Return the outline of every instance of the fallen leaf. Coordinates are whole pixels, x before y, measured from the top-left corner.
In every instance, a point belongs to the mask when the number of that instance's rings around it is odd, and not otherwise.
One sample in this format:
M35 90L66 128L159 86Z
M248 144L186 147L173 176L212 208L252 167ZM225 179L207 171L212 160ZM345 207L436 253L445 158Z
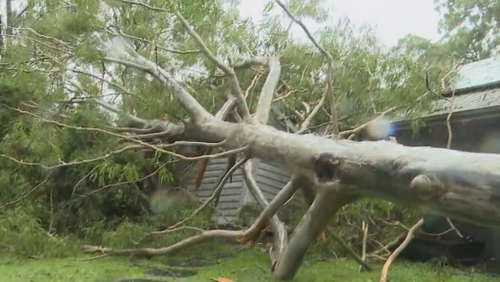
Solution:
M235 282L234 280L222 277L220 277L216 279L211 279L215 282Z

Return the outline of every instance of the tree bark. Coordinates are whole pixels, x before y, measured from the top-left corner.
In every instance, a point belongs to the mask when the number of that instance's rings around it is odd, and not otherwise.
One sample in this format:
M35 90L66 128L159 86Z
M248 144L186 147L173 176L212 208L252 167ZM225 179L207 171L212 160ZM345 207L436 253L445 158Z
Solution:
M235 124L210 120L207 124L197 127L198 134L214 142L225 140L227 149L248 145L248 153L256 158L277 162L297 175L303 175L313 179L316 173L312 162L320 155L326 155L337 163L332 169L343 183L365 195L381 198L430 212L470 222L491 226L500 226L500 156L494 154L472 153L446 149L426 147L409 147L387 141L368 141L358 142L347 140L331 140L312 135L297 135L279 131L266 125Z
M346 204L355 199L353 195L342 190L341 183L337 181L334 185L323 187L319 190L313 203L305 214L295 230L289 243L283 251L274 270L273 275L277 280L289 280L293 279L303 260L310 245L325 228L330 218L342 208Z

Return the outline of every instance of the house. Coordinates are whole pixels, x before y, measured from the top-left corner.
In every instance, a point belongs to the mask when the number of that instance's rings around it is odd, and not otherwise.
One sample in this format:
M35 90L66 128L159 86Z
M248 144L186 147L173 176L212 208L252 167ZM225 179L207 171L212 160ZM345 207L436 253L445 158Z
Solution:
M435 101L433 109L420 117L425 124L415 135L409 123L402 119L396 120L393 124L395 128L395 137L399 143L409 146L429 146L446 148L450 132L447 125L447 118L449 114L451 105L453 104L453 112L450 117L451 141L451 149L473 152L500 153L500 57L495 57L463 65L459 67L442 99ZM500 270L500 229L487 228L464 222L452 221L464 238L462 238L455 232L449 232L442 236L431 238L421 236L413 244L420 244L420 255L415 247L413 255L431 257L444 254L433 251L434 255L425 250L425 245L430 246L431 242L440 239L444 247L444 241L448 244L444 253L457 256L462 253L464 259L487 261L487 266L494 270ZM430 215L425 218L423 231L436 234L450 229L450 225L445 218ZM456 243L453 248L451 241Z

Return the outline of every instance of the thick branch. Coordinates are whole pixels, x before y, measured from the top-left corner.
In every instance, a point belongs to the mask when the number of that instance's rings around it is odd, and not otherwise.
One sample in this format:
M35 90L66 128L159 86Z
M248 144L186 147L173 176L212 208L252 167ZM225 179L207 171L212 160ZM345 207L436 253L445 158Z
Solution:
M280 221L277 215L273 215L271 219L271 228L273 232L274 236L273 235L274 240L271 259L272 260L271 264L273 269L277 261L280 257L282 252L287 245L288 238L288 234L284 224ZM261 190L258 186L252 174L252 163L247 163L245 167L242 168L243 172L243 176L246 184L255 199L265 211L269 204L265 196Z
M109 57L105 57L105 61L117 63L141 70L142 70L152 75L163 83L165 87L171 91L175 98L179 100L193 120L197 122L204 119L210 119L211 115L199 104L197 100L176 81L170 74L154 63L136 53L132 59L135 61L130 61Z
M281 280L289 280L293 279L303 260L310 245L324 229L331 217L346 204L353 200L350 194L343 191L338 180L335 183L327 187L320 187L320 188L313 203L303 217L299 224L295 229L292 237L289 243L281 254L273 273L274 277Z
M279 81L280 73L281 69L280 65L279 58L275 57L269 57L269 64L270 70L267 78L264 84L260 95L255 114L255 119L257 123L263 124L267 124L272 103L274 94Z
M259 216L254 222L250 228L246 232L246 237L240 238L240 242L254 241L259 238L261 233L265 228L270 220L281 208L294 194L300 187L304 185L305 179L303 178L292 177L292 178L278 193L273 199L264 209Z

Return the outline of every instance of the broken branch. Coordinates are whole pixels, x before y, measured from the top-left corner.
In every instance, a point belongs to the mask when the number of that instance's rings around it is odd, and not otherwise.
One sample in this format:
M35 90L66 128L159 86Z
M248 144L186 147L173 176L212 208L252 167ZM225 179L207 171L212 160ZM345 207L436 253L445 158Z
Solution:
M411 227L405 239L401 244L389 257L385 263L382 269L381 275L380 282L385 282L387 281L388 273L389 268L392 263L397 257L407 246L411 241L414 235L414 232L420 228L423 224L425 220L421 219L412 227Z

